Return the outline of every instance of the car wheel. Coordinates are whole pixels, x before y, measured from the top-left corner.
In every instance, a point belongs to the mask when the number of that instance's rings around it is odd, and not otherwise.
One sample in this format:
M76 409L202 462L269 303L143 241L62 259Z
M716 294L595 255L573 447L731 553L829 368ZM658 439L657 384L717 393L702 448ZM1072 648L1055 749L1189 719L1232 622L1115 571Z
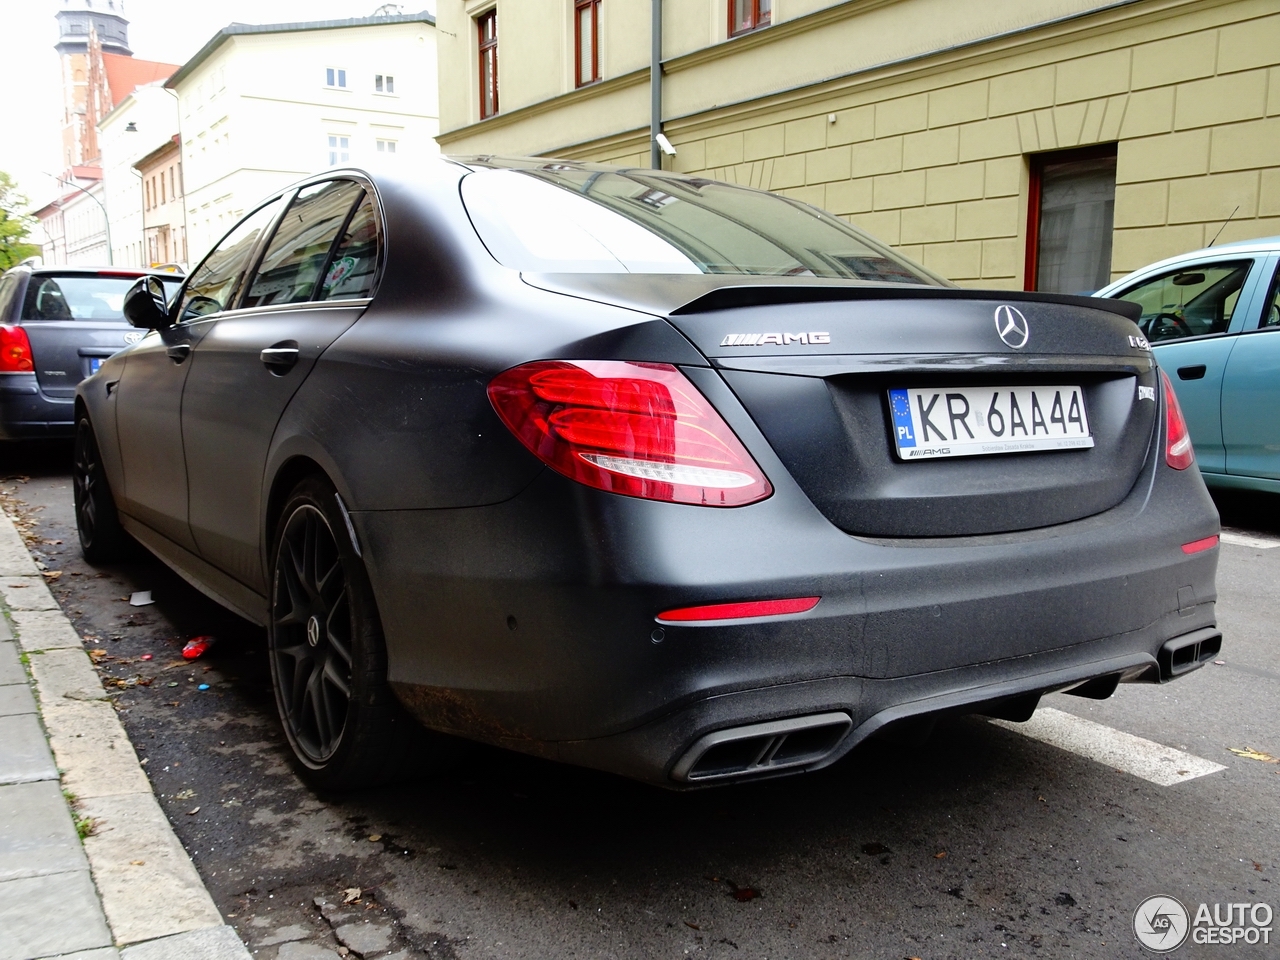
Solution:
M94 431L87 417L80 417L77 423L74 444L73 467L73 494L78 536L83 557L90 564L108 563L128 558L135 551L135 542L121 526L113 497L103 469Z
M361 560L354 551L337 508L336 490L326 479L318 476L303 480L291 493L277 526L272 553L272 602L269 636L270 662L278 710L289 742L306 779L321 789L348 790L384 781L395 775L395 762L412 727L417 726L402 711L387 685L385 648L373 594Z

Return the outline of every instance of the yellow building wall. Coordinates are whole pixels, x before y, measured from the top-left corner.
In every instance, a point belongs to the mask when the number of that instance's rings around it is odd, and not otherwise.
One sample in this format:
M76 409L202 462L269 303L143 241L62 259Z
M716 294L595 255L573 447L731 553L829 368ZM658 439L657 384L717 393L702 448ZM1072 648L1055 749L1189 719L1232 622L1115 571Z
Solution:
M1150 0L980 43L767 95L734 100L735 89L754 89L771 45L762 40L732 56L697 54L669 63L666 133L679 150L671 168L782 192L845 217L934 270L962 284L1011 288L1023 286L1029 169L1027 157L1037 152L1112 142L1119 144L1112 276L1208 243L1234 212L1219 241L1280 234L1280 14L1274 0ZM542 104L535 112L487 131L480 124L441 138L446 150L497 149L648 166L646 71ZM806 33L794 33L774 48L775 71L804 56ZM709 90L731 105L680 112L669 105ZM577 142L573 131L599 129L605 116L613 135ZM831 37L813 35L809 48L815 55L829 45ZM877 4L879 12L891 15L894 4Z

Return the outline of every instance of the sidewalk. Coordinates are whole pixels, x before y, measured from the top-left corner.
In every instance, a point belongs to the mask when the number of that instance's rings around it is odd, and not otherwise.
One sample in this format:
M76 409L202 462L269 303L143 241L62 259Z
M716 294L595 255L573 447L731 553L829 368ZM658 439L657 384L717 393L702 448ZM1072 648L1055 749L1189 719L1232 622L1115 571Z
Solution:
M0 960L250 960L250 954L221 916L166 819L78 635L56 603L10 519L0 511L0 724Z

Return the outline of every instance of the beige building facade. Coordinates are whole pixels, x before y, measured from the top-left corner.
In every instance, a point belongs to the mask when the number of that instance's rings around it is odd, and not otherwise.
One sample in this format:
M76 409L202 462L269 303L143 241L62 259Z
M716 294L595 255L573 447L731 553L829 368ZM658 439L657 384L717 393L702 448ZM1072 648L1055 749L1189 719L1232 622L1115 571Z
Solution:
M1052 289L1055 242L1086 235L1100 264L1094 285L1161 258L1218 241L1280 234L1280 9L1273 0L993 0L978 6L943 0L777 0L753 5L761 23L736 34L728 0L664 0L662 129L677 151L665 167L782 192L840 215L948 278L973 287ZM440 0L441 146L446 154L521 153L650 166L649 4L606 0L596 3L598 80L580 86L580 0ZM497 13L497 113L480 120L482 85L476 24L489 10ZM1056 204L1088 203L1090 214L1065 233L1055 226ZM1055 281L1064 289L1084 289L1084 280L1072 275ZM1093 235L1079 226L1092 216Z

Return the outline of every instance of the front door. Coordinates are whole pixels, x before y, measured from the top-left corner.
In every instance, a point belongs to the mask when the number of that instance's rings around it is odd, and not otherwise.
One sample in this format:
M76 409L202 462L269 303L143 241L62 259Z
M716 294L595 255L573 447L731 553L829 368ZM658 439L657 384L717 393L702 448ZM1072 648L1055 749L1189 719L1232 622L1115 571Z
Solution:
M189 551L196 548L189 526L187 468L184 454L181 421L181 404L185 381L192 367L191 353L210 328L204 315L217 315L237 294L263 230L279 210L278 200L255 212L228 234L193 273L175 310L176 322L166 329L150 332L130 353L116 391L117 428L124 475L123 511Z
M1222 420L1227 472L1232 474L1280 481L1280 268L1277 269L1259 313L1257 326L1239 336L1226 368L1222 394Z
M187 459L191 528L202 557L254 590L266 593L260 538L266 459L274 431L284 410L322 352L358 318L366 306L377 261L376 224L373 203L355 181L336 180L303 188L284 215L238 310L220 316L197 348L183 398L183 436Z

